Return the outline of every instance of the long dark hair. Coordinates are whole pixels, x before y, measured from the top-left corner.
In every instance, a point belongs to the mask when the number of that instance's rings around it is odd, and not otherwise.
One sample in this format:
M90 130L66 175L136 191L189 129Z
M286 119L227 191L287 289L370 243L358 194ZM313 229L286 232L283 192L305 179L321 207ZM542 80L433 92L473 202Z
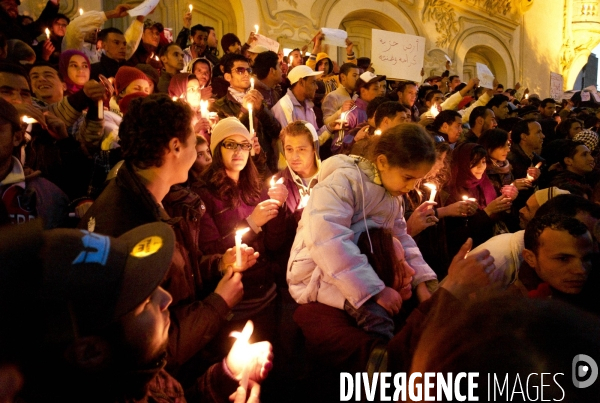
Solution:
M221 151L222 141L215 148L212 162L201 174L200 178L203 182L218 198L226 203L231 208L237 208L241 201L248 205L256 205L260 200L262 187L258 171L251 157L249 156L247 163L240 173L239 179L237 183L232 179L228 177L225 168Z
M382 135L371 137L368 154L370 162L374 162L379 155L384 155L387 159L388 163L393 167L412 168L420 164L425 163L433 165L436 160L436 154L432 137L427 133L423 127L416 124L407 123L395 126L385 131Z

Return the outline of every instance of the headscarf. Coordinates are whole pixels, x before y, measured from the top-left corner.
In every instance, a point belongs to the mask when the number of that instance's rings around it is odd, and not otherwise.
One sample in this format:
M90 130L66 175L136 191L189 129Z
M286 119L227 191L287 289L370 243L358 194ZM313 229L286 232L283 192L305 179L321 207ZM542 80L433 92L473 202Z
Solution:
M212 75L213 66L211 62L207 59L204 57L200 57L192 60L187 66L186 71L191 74L194 74L194 69L196 64L199 63L203 63L207 65L208 67L209 74L208 81L205 86L206 87L210 86L211 85Z
M68 73L68 67L72 56L77 55L83 56L88 64L91 74L91 64L88 56L84 53L78 50L71 49L62 52L59 59L59 71L65 83L67 88L67 92L72 94L82 89L83 87L76 84L69 78Z
M187 99L187 84L190 79L196 79L195 75L187 73L178 73L172 77L168 88L168 92L170 97L175 97L180 98L183 94L183 99Z
M496 192L486 173L484 173L481 179L477 179L471 172L471 154L476 147L484 148L480 145L475 143L460 143L454 150L452 154L451 171L451 178L448 186L451 197L456 201L461 201L464 195L476 199L480 208L483 209L496 198Z

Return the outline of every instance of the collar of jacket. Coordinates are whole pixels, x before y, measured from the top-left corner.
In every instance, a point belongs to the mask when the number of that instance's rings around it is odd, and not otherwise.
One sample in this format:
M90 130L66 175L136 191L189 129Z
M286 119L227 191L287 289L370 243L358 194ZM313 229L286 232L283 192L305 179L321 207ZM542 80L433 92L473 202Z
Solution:
M116 179L118 185L134 195L139 199L145 209L151 212L157 221L165 222L172 225L178 222L181 218L171 218L155 199L142 182L140 177L135 173L135 169L129 162L124 162L123 166L118 171Z
M377 185L382 186L382 183L379 172L376 166L372 162L367 159L363 157L354 155L350 155L354 160L356 164L360 169L367 177L370 180Z

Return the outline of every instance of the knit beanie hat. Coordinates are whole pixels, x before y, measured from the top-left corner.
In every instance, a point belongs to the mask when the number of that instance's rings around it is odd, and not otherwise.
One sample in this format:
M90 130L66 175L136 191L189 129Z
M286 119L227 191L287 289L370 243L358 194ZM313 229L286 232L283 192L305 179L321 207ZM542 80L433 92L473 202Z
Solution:
M231 33L226 33L221 39L221 45L224 52L227 53L230 46L238 42L241 46L241 42L239 39L235 34Z
M33 64L36 58L36 54L32 47L25 42L21 40L17 39L10 39L6 41L8 50L7 55L6 61L21 65L26 64Z
M59 60L59 72L65 83L67 87L67 92L74 93L82 89L84 87L74 83L68 76L68 67L72 56L77 55L82 56L86 60L91 71L91 64L88 56L84 53L78 50L72 49L65 51L61 53Z
M536 200L540 206L542 205L550 199L559 195L570 194L570 191L563 190L557 187L550 187L550 188L539 190L534 193Z
M598 145L599 140L598 138L598 134L592 130L588 129L585 129L575 135L573 139L574 141L578 141L582 142L587 146L590 151L594 151Z
M129 105L132 100L141 97L145 97L149 95L144 92L135 92L130 94L129 94L124 97L118 102L119 108L122 114L126 113Z
M252 142L252 138L248 130L237 118L233 117L229 117L219 121L213 128L210 140L210 146L211 154L214 155L215 150L218 144L227 138L234 135L241 135L245 137L248 141Z
M123 66L119 68L115 77L114 84L116 95L121 94L127 87L130 84L134 81L140 79L144 79L150 83L151 81L142 71L136 68L128 66Z
M159 74L157 70L158 69L156 69L150 65L145 63L139 63L134 67L140 70L153 82L155 87L158 85L159 78Z

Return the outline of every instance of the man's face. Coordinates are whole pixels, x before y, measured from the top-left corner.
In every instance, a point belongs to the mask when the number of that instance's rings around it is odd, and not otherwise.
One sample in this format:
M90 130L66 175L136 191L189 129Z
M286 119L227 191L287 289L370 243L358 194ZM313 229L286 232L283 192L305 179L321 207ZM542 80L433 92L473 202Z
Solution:
M278 62L275 68L276 69L271 68L270 73L272 75L273 81L279 83L281 82L283 77L283 73L281 69L281 63Z
M528 147L536 152L541 152L543 141L545 137L542 131L541 126L538 122L530 122L528 125L529 131L529 135L524 137L522 135L522 139L528 146Z
M414 104L417 98L417 87L413 85L407 85L402 93L399 94L400 102L402 104L405 106L412 107Z
M461 82L460 78L456 77L455 76L449 84L449 88L452 90L461 83Z
M407 118L407 116L406 112L399 112L394 116L393 120L385 116L380 125L379 129L383 132L402 123L410 123L410 117Z
M67 20L60 18L55 21L52 25L52 33L57 36L60 37L64 37L68 24Z
M194 36L192 36L192 41L195 47L197 54L202 54L206 49L208 42L208 34L203 31L199 30L195 32Z
M369 85L365 88L364 87L360 89L360 98L366 102L370 102L371 101L378 96L379 92L379 88L380 82L376 82Z
M482 132L492 129L497 127L497 121L496 121L494 112L490 109L488 109L483 123Z
M241 45L239 42L235 42L235 43L229 46L228 49L228 53L232 53L241 54Z
M528 198L528 199L524 207L519 210L520 228L525 229L530 220L533 218L540 206L534 194Z
M201 87L202 88L207 85L208 82L210 78L210 74L209 67L206 63L201 62L197 62L194 66L194 70L193 72L196 77L198 80Z
M232 88L243 91L247 90L250 86L250 71L249 64L244 61L235 61L231 71L231 73L225 73L224 77L230 84Z
M540 106L539 109L540 112L543 118L551 118L555 112L556 108L556 104L554 103L547 103L545 107Z
M330 63L329 59L325 58L327 59L320 60L317 65L316 70L317 71L323 71L325 75L328 71L330 71Z
M156 47L158 47L158 46L160 42L160 34L159 30L155 27L151 27L151 28L144 29L143 35L142 38L143 43Z
M105 54L110 58L119 61L123 61L126 57L126 40L123 34L116 33L109 33L106 38L102 43L102 47L105 51Z
M299 51L297 50L294 51L289 54L289 58L291 58L293 57L291 64L294 68L295 67L302 64L302 57Z
M498 107L493 106L492 109L498 119L506 119L508 115L508 102L505 101Z
M572 236L568 231L545 228L539 236L539 247L536 254L524 252L523 256L529 265L533 267L539 277L556 290L569 294L577 294L581 292L592 266L593 245L591 235L587 232L580 236Z
M578 145L576 148L576 152L572 158L565 158L565 162L567 163L567 169L570 171L580 175L584 175L590 172L594 169L595 163L594 158L591 153L587 146L583 145Z
M352 68L348 71L348 75L340 75L342 84L343 85L350 91L354 91L355 90L357 81L359 77L360 72L358 68Z
M462 130L462 121L461 117L455 117L454 121L449 124L445 122L440 129L440 131L448 136L448 141L451 145L458 141Z
M150 363L156 360L165 354L168 341L168 334L170 322L168 307L172 301L171 295L160 286L146 300L132 311L125 315L121 320L126 345L132 348L138 361L138 365Z
M304 95L308 100L313 100L315 96L317 88L317 83L315 77L316 76L310 76L299 80L298 84L302 89L303 87Z
M0 72L0 96L10 103L15 104L26 103L31 104L32 102L31 93L26 78L20 75L11 73Z
M0 0L0 5L9 16L10 18L15 19L18 17L18 6L15 0Z
M175 46L170 46L166 54L161 57L161 59L166 71L173 74L182 70L184 63L183 56L183 52L179 46L173 45Z
M207 40L207 45L212 48L217 48L218 44L218 40L214 29L210 29Z
M440 93L435 93L432 98L431 101L427 101L426 104L430 109L432 105L440 106L443 103L444 99L442 94Z
M61 82L57 71L48 66L35 66L30 70L29 75L31 81L31 85L36 97L48 103L53 103L58 102L63 98L63 94L66 89L65 83Z

